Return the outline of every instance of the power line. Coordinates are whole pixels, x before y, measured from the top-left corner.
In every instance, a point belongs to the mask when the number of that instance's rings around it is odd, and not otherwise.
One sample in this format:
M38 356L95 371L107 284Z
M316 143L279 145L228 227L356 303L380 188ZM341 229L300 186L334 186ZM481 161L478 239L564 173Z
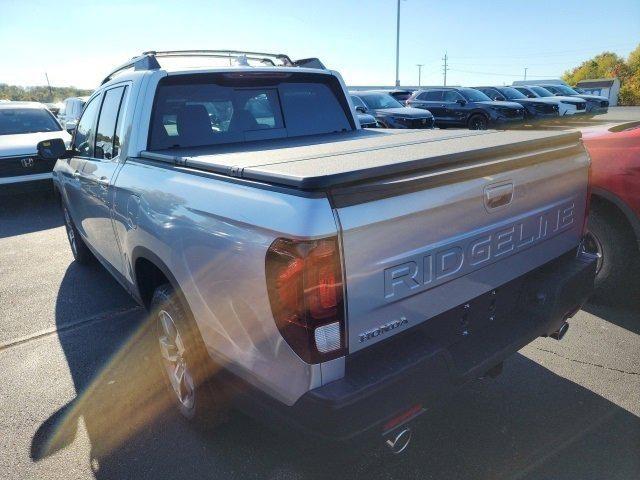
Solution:
M496 72L484 72L476 71L462 70L449 68L449 70L462 73L466 73L482 75L501 76L517 77L521 77L523 74L500 73ZM528 77L543 78L547 78L554 75L527 75Z

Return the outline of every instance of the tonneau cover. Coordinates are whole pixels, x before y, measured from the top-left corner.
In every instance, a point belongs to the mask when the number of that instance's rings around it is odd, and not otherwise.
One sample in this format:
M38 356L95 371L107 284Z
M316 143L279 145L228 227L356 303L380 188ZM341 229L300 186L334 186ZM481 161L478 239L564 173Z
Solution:
M302 189L325 189L358 181L461 163L465 164L489 158L495 158L575 145L580 137L580 132L518 131L417 130L394 130L370 129L308 137L302 137L268 140L257 142L141 152L139 157L241 178L277 184Z

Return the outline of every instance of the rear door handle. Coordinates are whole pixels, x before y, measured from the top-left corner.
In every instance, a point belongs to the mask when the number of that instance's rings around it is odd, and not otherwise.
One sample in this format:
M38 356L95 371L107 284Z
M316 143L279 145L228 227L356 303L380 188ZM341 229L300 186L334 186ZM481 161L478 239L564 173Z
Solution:
M514 189L513 183L508 183L494 186L489 186L485 187L484 196L484 200L485 206L488 211L501 207L504 207L512 202Z

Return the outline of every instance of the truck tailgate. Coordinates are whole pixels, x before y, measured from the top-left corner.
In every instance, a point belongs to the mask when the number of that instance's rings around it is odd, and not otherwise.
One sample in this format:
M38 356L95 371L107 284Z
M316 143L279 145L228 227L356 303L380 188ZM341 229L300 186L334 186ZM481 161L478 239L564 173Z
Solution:
M580 239L585 214L589 160L577 137L566 137L566 145L547 144L542 140L524 150L515 148L491 158L483 157L480 149L477 162L470 156L462 163L333 188L331 196L340 226L346 285L348 324L348 349L352 353L388 338L496 288L575 248ZM464 335L464 319L460 318L460 334Z

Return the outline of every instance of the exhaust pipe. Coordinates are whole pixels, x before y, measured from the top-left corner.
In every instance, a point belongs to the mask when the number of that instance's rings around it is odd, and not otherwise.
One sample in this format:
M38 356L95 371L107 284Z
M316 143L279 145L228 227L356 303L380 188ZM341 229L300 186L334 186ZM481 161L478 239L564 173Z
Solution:
M568 322L564 322L560 327L560 328L551 334L550 337L558 341L562 339L568 330L569 326Z
M412 430L407 427L402 429L389 435L386 440L385 444L395 456L402 453L408 448L412 438Z

